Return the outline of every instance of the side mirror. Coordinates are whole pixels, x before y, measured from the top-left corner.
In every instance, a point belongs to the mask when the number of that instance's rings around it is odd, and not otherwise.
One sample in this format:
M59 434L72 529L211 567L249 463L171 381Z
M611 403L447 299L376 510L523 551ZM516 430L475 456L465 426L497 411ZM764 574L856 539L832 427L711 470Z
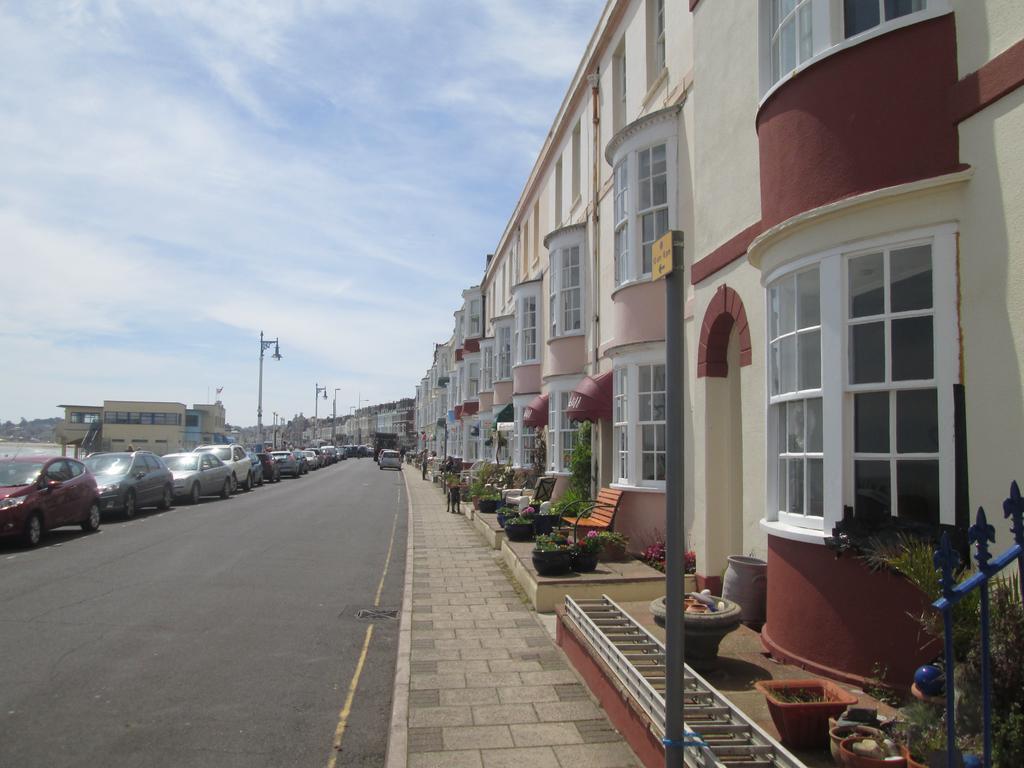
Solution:
M145 477L146 473L144 471L140 471L135 474L136 479L141 479Z

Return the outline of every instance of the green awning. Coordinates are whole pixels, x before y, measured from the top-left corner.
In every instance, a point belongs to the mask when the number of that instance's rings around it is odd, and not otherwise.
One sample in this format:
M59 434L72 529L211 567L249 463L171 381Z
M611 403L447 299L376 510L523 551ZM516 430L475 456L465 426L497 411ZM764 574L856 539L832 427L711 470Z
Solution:
M512 403L508 403L497 415L495 419L495 423L510 423L514 421L514 411Z

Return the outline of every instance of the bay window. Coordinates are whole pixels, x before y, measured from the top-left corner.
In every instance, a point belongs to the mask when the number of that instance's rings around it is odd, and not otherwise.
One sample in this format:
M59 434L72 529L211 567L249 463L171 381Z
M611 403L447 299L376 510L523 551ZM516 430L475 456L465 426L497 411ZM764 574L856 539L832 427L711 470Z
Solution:
M552 384L549 394L548 406L549 410L548 423L549 443L547 447L548 470L557 473L570 473L572 454L578 439L578 429L576 423L569 419L567 412L574 382L564 382Z
M480 298L473 298L469 300L467 338L474 338L480 337L482 333L482 322L481 305L482 303Z
M480 388L480 365L477 361L468 362L466 367L467 373L467 381L466 400L474 400L478 399Z
M614 274L616 287L651 276L653 243L671 229L677 214L676 168L679 107L669 107L644 116L613 136L605 151L606 158L613 167L613 192L612 197Z
M762 28L766 43L762 60L762 91L766 93L771 87L816 58L844 48L848 39L854 44L899 27L937 16L951 9L949 0L761 0Z
M614 485L663 489L666 471L666 369L662 352L654 356L650 352L615 360L613 379L613 449L616 479Z
M549 325L551 338L580 333L583 329L583 239L586 226L575 225L557 230L546 237L544 243L549 250Z
M539 280L534 280L516 287L516 307L513 344L515 357L514 364L519 365L538 363L540 359L539 352L539 297L541 284Z
M494 341L491 340L481 343L481 359L480 392L489 392L493 390L495 363Z
M953 386L957 383L959 351L955 293L955 228L947 225L837 249L805 260L796 270L776 269L767 285L768 413L768 520L828 532L841 519L843 507L851 507L859 520L876 521L892 516L935 525L954 522Z
M495 380L502 381L512 378L512 329L510 320L495 326L495 345L494 349L495 369Z

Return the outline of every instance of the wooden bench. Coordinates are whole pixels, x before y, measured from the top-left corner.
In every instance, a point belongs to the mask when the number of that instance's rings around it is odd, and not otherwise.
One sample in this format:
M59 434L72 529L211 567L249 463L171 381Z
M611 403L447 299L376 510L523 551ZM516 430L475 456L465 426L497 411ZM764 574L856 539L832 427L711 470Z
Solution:
M581 528L586 532L591 530L600 531L610 530L614 523L614 519L620 504L623 491L604 488L599 491L596 501L585 500L581 501L579 511L572 509L576 516L562 516L563 523L573 527L574 539L578 537L578 532Z

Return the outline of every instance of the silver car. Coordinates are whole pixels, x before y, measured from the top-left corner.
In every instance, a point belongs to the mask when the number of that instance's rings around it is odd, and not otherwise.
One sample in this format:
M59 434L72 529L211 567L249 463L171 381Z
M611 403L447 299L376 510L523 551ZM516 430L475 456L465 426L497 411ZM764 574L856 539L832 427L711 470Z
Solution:
M391 468L401 471L401 457L399 452L394 450L382 450L378 459L379 469Z
M308 465L311 470L316 470L320 468L320 457L314 450L304 450L303 452L307 459Z
M211 452L232 470L232 485L231 492L235 492L240 487L247 491L253 487L254 480L251 462L244 448L236 444L220 444L216 445L201 445L195 448L192 452Z
M173 479L173 492L176 497L187 497L192 504L197 504L202 496L219 495L224 499L230 495L232 487L232 469L211 452L195 452L168 454L163 457L164 462L171 471Z

